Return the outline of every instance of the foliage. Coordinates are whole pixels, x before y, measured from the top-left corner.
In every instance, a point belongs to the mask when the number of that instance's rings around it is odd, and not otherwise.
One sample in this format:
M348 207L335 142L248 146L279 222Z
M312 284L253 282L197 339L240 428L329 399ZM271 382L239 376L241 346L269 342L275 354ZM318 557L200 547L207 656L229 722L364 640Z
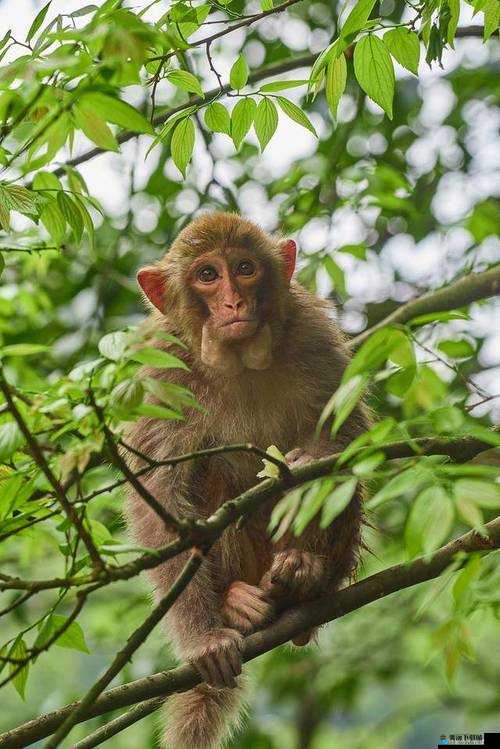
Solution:
M149 613L147 587L138 576L154 555L126 540L120 510L124 482L118 451L124 422L142 416L177 421L198 404L186 389L136 377L140 362L159 368L182 368L182 341L171 340L172 353L158 350L136 330L141 308L132 275L140 264L155 260L197 209L217 207L249 213L256 194L266 224L305 239L299 280L336 301L340 323L352 334L378 323L406 301L469 276L471 290L482 273L498 269L498 205L491 186L482 182L463 212L440 208L452 179L473 180L479 168L476 120L491 115L497 82L491 62L499 24L497 0L426 0L415 4L361 0L344 5L321 2L186 2L134 4L110 0L56 15L49 1L28 24L22 40L8 31L0 42L0 270L3 284L0 293L0 582L3 621L0 660L6 703L3 729L44 710L48 669L55 705L80 696ZM426 310L348 341L354 355L319 424L336 434L361 397L367 397L377 417L374 426L337 456L329 475L294 488L276 506L269 529L277 538L289 529L298 536L314 518L325 528L344 510L360 481L370 485L368 540L376 555L365 554L363 574L432 552L470 527L482 534L500 506L495 390L482 386L491 323L494 287L442 309L430 300ZM470 731L482 730L498 709L498 670L489 655L498 645L498 552L459 558L437 581L355 612L323 634L319 650L273 651L254 664L257 681L250 724L235 746L399 746L416 734L422 745L469 715ZM115 153L130 172L126 205L113 213L86 165L103 152ZM132 664L125 662L119 676L125 681L166 668L160 634L154 632ZM272 167L285 131L310 145L283 171ZM418 272L403 247L408 240L425 267L425 246L446 246L438 272ZM428 117L426 98L433 83L450 103L444 116ZM280 476L280 445L271 447L260 478ZM357 283L365 275L391 278L378 295ZM109 746L135 746L145 732L137 725ZM447 709L450 723L422 724L423 715ZM473 454L456 455L453 445L481 445ZM145 179L137 179L138 158L147 152ZM145 207L154 215L153 226L140 224ZM141 145L132 157L123 144L133 140ZM458 25L461 13L482 27ZM426 455L429 438L444 446Z

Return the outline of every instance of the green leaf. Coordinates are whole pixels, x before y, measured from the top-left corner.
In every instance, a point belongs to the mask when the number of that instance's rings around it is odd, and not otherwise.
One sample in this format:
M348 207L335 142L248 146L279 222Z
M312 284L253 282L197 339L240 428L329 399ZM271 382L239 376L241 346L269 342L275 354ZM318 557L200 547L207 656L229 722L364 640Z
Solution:
M5 462L18 450L24 445L25 439L16 422L11 421L0 424L0 462Z
M369 34L361 39L355 46L354 55L354 67L356 77L361 87L386 113L392 120L393 112L393 101L395 82L394 68L389 52L383 41L373 34Z
M157 368L178 368L188 370L187 365L179 358L165 351L151 347L146 347L133 352L130 356L131 359L140 363Z
M10 675L17 673L12 679L13 685L20 696L24 701L27 680L29 672L29 663L27 663L16 673L17 669L19 668L19 664L11 663L9 666ZM26 659L28 656L28 651L25 643L21 636L18 636L15 641L9 652L9 657L19 659Z
M26 38L26 42L30 42L42 24L46 16L48 11L51 4L51 0L39 11L31 25Z
M174 129L171 141L171 152L174 162L183 176L186 177L186 169L193 152L195 140L195 130L194 125L191 119L188 117L179 122Z
M269 533L273 536L273 540L276 541L284 535L289 530L300 507L303 494L304 494L304 487L299 487L286 494L275 506L272 511L268 526Z
M450 357L458 359L469 358L475 354L475 347L468 341L463 339L461 340L450 340L439 341L438 345L438 349Z
M127 379L118 384L112 391L110 395L110 404L115 407L128 411L133 409L142 403L144 395L144 387L140 381L131 379Z
M450 433L458 431L464 422L464 414L460 409L454 406L444 406L433 411L430 415L434 427L438 433Z
M377 451L353 463L352 468L352 472L357 476L365 476L371 473L385 461L385 454L381 451Z
M316 430L318 437L324 425L331 415L336 414L331 428L331 434L335 435L355 407L364 391L367 384L367 376L356 375L340 386L333 394L325 406L319 418Z
M459 515L466 524L478 531L482 535L486 537L487 533L484 529L484 520L482 511L474 501L464 494L458 495L460 496L455 495L456 505Z
M444 489L439 486L431 486L420 493L413 503L407 522L405 530L405 538L407 550L410 557L414 557L420 554L426 554L439 547L451 531L454 517L454 509L452 500Z
M463 610L467 609L470 604L472 596L471 585L480 577L483 559L478 555L472 557L458 574L452 588L452 593L455 605L458 609Z
M232 111L231 116L231 134L236 150L240 148L241 144L253 123L257 107L255 101L251 98L247 97L238 101Z
M288 117L308 130L314 135L317 136L316 130L302 109L284 97L278 96L278 102L282 110Z
M260 0L260 5L262 12L266 12L273 9L274 5L272 0Z
M32 185L33 190L40 191L46 190L53 191L55 196L55 191L63 190L62 184L56 176L50 172L43 171L39 171L34 177Z
M370 373L377 370L389 357L396 347L400 346L406 337L403 332L393 327L386 327L373 333L362 345L346 368L342 379L346 381L355 375L362 373Z
M327 47L317 58L312 68L309 81L310 85L318 80L323 70L330 61L340 56L344 52L348 45L344 39L339 38Z
M1 184L0 187L2 195L2 204L8 209L30 215L38 213L35 196L30 190L22 186L16 185Z
M293 529L295 536L300 536L307 526L314 518L320 510L331 491L334 485L334 479L327 478L320 481L315 481L312 485L306 492L302 499L298 512L293 522Z
M119 99L104 93L95 91L97 92L85 92L79 99L79 104L92 111L99 117L106 121L135 132L141 133L154 134L154 129L149 121L139 112L129 104Z
M358 1L348 16L340 31L340 36L345 39L354 34L364 27L369 17L376 0L358 0Z
M174 420L182 419L182 415L180 412L169 409L163 406L144 403L135 408L136 413L149 418L159 419Z
M452 47L455 36L460 14L460 0L445 0L450 12L450 16L447 28L447 33L446 35L447 41Z
M66 221L58 205L56 200L51 200L43 209L40 215L41 221L47 230L54 242L57 246L61 245L65 237L66 231Z
M354 495L357 485L357 478L349 478L338 486L330 495L324 504L321 518L320 527L323 529L329 526L335 518L339 516L347 506Z
M323 266L327 272L333 284L336 293L341 299L345 299L347 295L346 288L344 271L342 269L333 259L330 255L326 255L322 261Z
M86 653L90 652L87 646L82 628L75 620L69 624L67 628L57 639L54 644L60 647L75 650ZM67 621L68 617L62 615L52 614L48 618L44 624L35 642L35 647L43 647L55 635L57 631L62 629Z
M72 229L76 243L79 243L81 239L83 231L83 221L82 214L78 205L73 199L73 198L61 191L57 192L57 204L63 216Z
M248 65L244 56L240 54L231 69L229 78L231 87L236 90L242 89L248 81L249 71Z
M0 348L0 356L13 356L17 357L22 356L28 356L48 351L49 347L41 344L25 343L18 344L11 344Z
M395 60L405 68L416 75L418 74L418 69L420 54L420 42L418 36L414 31L401 27L397 27L384 34L383 40Z
M112 132L103 119L99 117L90 109L77 104L73 106L73 113L76 125L93 142L102 149L118 152L119 147L115 137Z
M267 98L263 98L258 106L255 113L254 124L255 129L262 151L263 151L276 131L278 120L278 116L276 108L273 102Z
M405 470L388 481L366 504L369 509L373 509L390 500L410 492L415 492L426 483L430 483L433 479L432 473L427 469L417 465Z
M500 484L483 481L479 479L469 478L463 478L455 482L454 487L454 491L455 497L468 503L472 502L477 505L489 509L495 509L500 507Z
M203 98L205 97L199 81L192 73L184 70L173 70L168 73L166 77L172 84L184 91L194 93Z
M325 88L325 93L327 101L331 114L335 118L337 114L338 105L341 97L345 90L347 78L347 69L346 60L343 53L338 57L333 58L328 64L326 69Z
M119 331L108 334L101 338L98 344L98 348L101 355L113 361L118 361L123 357L129 343L129 337L124 331Z
M204 120L207 128L213 132L218 132L230 134L231 130L231 118L225 106L218 102L211 102L205 111Z
M306 79L301 80L290 80L276 81L265 84L260 87L259 91L263 93L272 93L281 91L306 85L310 82Z
M73 199L80 211L85 228L89 237L89 242L92 249L94 245L94 228L92 218L83 201L80 196L74 195Z
M492 34L498 30L500 21L500 3L496 0L488 0L483 10L484 14L484 36L483 34L484 42L488 40Z

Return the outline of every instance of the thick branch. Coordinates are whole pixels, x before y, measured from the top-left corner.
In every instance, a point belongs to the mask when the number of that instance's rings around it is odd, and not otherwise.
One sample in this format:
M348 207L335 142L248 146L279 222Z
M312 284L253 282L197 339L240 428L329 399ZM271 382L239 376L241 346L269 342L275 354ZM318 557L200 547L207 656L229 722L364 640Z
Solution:
M500 264L481 273L470 274L449 285L427 293L399 307L389 315L348 342L349 348L356 348L374 332L390 324L403 324L420 315L457 309L473 302L493 296L500 293Z
M244 660L249 661L288 641L311 628L322 625L396 592L435 578L441 574L455 558L459 552L483 552L500 548L500 517L485 525L488 538L471 531L446 545L427 558L419 558L408 564L400 564L382 571L338 592L335 596L326 596L286 612L271 626L246 638L243 653ZM170 671L158 673L112 689L101 696L85 714L83 720L153 698L187 690L200 682L200 678L192 666L185 665ZM71 712L78 703L73 703L29 722L0 736L0 746L4 749L20 749L53 733Z

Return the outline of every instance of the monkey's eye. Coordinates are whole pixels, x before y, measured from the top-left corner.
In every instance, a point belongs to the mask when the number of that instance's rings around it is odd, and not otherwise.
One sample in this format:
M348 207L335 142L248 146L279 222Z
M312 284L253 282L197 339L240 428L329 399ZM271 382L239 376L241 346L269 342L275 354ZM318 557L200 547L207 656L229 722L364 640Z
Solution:
M255 265L252 261L248 260L243 260L238 264L236 271L237 275L250 276L254 274L255 270Z
M199 281L203 283L210 283L214 281L217 277L217 271L211 266L205 266L199 270L197 276Z

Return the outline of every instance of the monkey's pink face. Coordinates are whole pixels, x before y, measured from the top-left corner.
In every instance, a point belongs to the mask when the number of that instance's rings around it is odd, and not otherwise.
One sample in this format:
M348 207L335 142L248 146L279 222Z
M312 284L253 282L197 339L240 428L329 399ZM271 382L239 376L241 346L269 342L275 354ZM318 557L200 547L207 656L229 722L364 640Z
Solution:
M185 283L200 303L203 313L207 318L202 323L208 322L212 333L223 341L236 341L252 337L265 322L266 288L266 263L245 249L236 248L223 254L219 251L210 251L202 254L193 261L189 267ZM169 292L164 268L157 265L144 267L137 274L139 284L150 301L160 312L164 313L166 296ZM294 240L284 240L279 246L283 262L283 281L288 285L295 267L296 247ZM267 308L271 309L271 300L267 299Z
M235 250L226 256L213 252L204 253L190 266L188 273L188 282L196 297L202 302L208 313L213 333L221 340L232 341L249 338L255 334L262 320L262 311L259 304L260 294L265 278L265 269L260 261L241 250Z

